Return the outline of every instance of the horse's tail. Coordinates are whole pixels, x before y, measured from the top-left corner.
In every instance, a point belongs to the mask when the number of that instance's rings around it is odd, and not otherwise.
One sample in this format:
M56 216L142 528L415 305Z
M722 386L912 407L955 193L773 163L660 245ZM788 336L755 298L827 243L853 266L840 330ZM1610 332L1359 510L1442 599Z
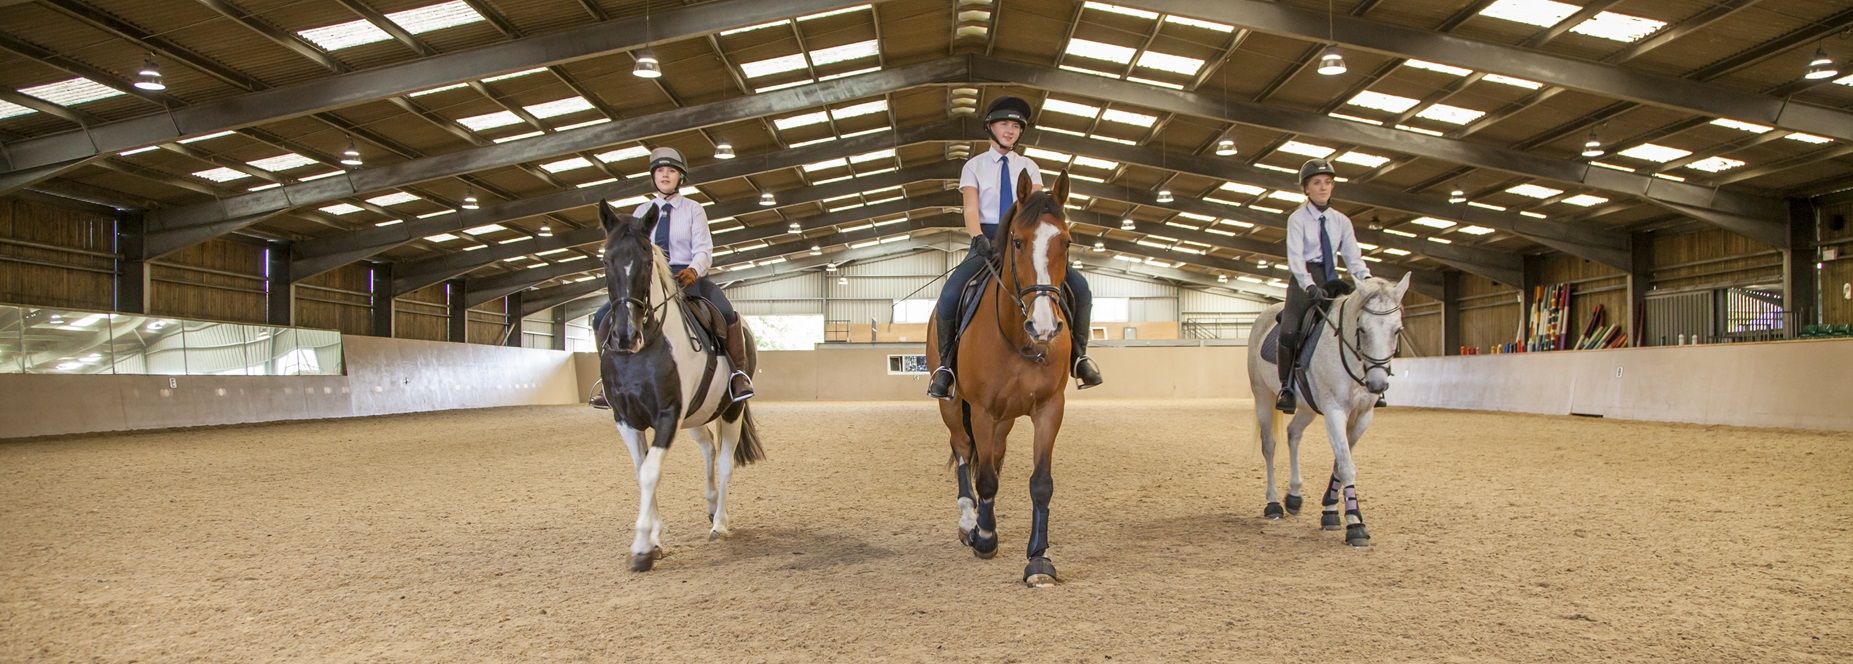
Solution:
M751 414L750 403L742 403L739 442L735 445L734 458L737 465L748 465L765 459L765 454L760 442L755 422Z

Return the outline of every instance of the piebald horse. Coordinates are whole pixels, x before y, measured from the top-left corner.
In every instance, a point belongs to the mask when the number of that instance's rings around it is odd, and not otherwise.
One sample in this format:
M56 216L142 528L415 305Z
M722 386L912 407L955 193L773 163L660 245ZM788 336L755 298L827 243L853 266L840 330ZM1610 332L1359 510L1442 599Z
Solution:
M1066 172L1058 175L1053 187L1018 199L992 238L997 264L961 340L954 367L958 377L954 399L939 401L942 420L949 431L958 492L959 538L980 558L991 558L999 548L994 503L1008 435L1018 417L1029 416L1034 426L1034 467L1030 480L1032 519L1023 582L1038 588L1056 582L1056 569L1047 556L1047 525L1053 488L1051 455L1063 419L1071 343L1060 301L1071 239L1064 214L1069 185ZM939 357L935 325L957 325L957 321L933 320L929 322L927 357ZM1030 191L1027 173L1020 175L1015 191Z
M1351 453L1370 424L1378 396L1389 388L1390 365L1402 327L1402 300L1410 281L1406 273L1398 283L1370 277L1357 284L1356 292L1336 298L1317 333L1321 340L1303 370L1311 383L1311 390L1302 390L1301 405L1289 424L1272 406L1280 386L1275 363L1262 358L1263 339L1277 324L1275 319L1285 304L1276 304L1264 311L1251 328L1247 363L1267 481L1265 518L1280 519L1284 513L1298 514L1303 502L1299 450L1300 439L1317 412L1323 416L1334 455L1334 467L1322 501L1322 528L1337 531L1341 524L1339 505L1342 497L1347 544L1366 547L1369 537L1359 507L1356 486L1356 467ZM1274 453L1284 424L1290 455L1290 476L1284 511L1278 497L1274 471Z
M735 464L746 465L764 458L747 402L732 402L728 397L728 378L731 372L725 355L690 318L681 289L670 272L666 256L651 240L658 210L653 206L642 218L617 214L606 201L599 202L600 218L607 235L603 251L608 294L616 306L595 332L601 360L602 383L619 432L633 460L641 493L630 562L632 571L648 571L662 555L662 522L657 510L656 491L663 461L678 428L688 434L701 448L707 480L706 498L711 525L710 540L729 534L726 506L727 486ZM748 364L755 364L751 329L747 333Z

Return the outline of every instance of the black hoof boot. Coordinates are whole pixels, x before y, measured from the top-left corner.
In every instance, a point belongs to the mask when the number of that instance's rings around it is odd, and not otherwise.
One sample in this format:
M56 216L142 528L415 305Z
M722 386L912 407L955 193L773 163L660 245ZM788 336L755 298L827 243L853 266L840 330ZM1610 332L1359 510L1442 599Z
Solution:
M971 537L971 546L975 556L981 559L991 559L997 554L999 543L995 533L988 537L978 533L973 533Z
M1024 573L1024 581L1027 586L1034 587L1049 587L1054 585L1057 581L1056 571L1055 567L1047 557L1034 557L1029 560Z
M1339 530L1341 526L1339 515L1335 512L1323 512L1321 518L1321 525L1323 530L1334 531Z
M1365 547L1369 545L1370 536L1368 533L1364 524L1349 524L1346 529L1346 543L1354 547Z
M1300 511L1303 505L1303 496L1289 494L1285 498L1285 508L1288 514L1293 514L1297 515Z
M1264 509L1264 518L1272 520L1278 520L1284 517L1284 512L1280 503L1276 502L1268 502Z

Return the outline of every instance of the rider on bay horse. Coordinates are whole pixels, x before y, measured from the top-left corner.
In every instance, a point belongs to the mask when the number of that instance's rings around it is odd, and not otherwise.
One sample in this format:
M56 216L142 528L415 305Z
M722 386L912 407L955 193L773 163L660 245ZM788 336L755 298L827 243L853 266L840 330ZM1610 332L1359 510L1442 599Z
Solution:
M1275 408L1285 413L1294 414L1297 404L1292 377L1303 338L1302 320L1309 309L1338 295L1329 291L1338 280L1334 254L1343 257L1347 269L1356 280L1370 278L1369 264L1362 260L1351 219L1331 206L1335 185L1335 172L1330 163L1322 159L1310 159L1299 168L1299 179L1307 200L1290 214L1287 227L1287 263L1293 280L1287 289L1285 308L1279 322L1279 348L1276 356L1281 386Z
M927 395L939 399L950 399L955 377L953 369L959 328L959 298L966 284L982 270L992 254L991 240L999 223L1019 196L1026 196L1043 188L1040 170L1032 160L1015 152L1018 139L1031 125L1032 108L1018 97L1003 96L990 103L984 123L990 149L966 161L960 177L965 228L972 235L969 255L948 276L936 305L938 344L941 360L930 381ZM1071 374L1080 380L1081 390L1099 385L1104 381L1093 361L1086 356L1091 310L1091 291L1080 270L1068 270L1064 285L1072 300L1071 332L1074 361ZM1030 192L1012 192L1019 174L1027 172L1031 183Z
M713 244L706 213L700 204L679 194L687 177L685 161L676 149L664 147L653 150L649 167L651 180L655 188L654 199L640 204L632 214L641 218L651 207L658 207L658 219L653 231L653 242L664 251L677 281L688 295L700 296L713 303L722 313L727 325L725 351L734 370L730 378L729 388L732 400L736 402L751 398L754 392L750 376L741 369L747 365L744 333L738 316L721 289L705 276L712 265ZM596 408L608 408L603 389L595 389L589 403ZM594 316L594 330L610 311L612 303L607 301Z

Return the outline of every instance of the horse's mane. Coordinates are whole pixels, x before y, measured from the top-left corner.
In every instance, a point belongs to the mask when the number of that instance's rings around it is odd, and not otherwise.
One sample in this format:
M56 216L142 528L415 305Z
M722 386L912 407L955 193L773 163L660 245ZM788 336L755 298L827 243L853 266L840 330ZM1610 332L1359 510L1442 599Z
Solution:
M995 232L997 236L992 238L994 246L1000 246L1008 237L1010 225L1024 219L1036 220L1044 213L1053 215L1060 219L1065 219L1062 208L1055 204L1051 191L1045 188L1031 194L1018 202L1012 209L1014 213L1009 224L999 222Z

